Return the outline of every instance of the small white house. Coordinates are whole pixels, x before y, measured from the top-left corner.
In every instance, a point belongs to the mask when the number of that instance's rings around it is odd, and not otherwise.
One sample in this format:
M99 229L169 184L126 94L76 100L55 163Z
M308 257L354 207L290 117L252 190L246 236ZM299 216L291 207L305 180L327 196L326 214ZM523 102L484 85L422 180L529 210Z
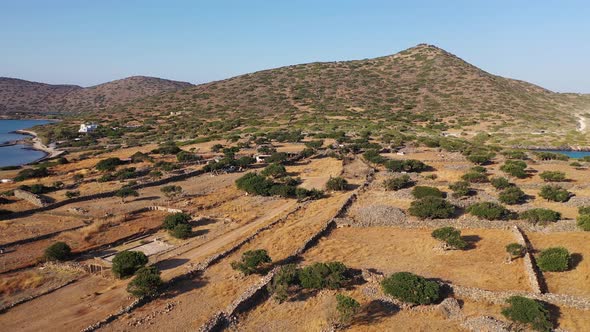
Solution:
M88 133L92 132L98 128L98 125L93 123L89 124L81 124L78 132L81 133Z

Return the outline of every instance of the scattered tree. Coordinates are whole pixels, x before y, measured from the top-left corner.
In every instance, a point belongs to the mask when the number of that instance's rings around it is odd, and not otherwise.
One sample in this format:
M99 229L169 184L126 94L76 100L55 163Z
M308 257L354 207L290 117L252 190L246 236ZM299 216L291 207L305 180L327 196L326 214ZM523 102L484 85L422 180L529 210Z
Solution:
M566 177L564 172L556 171L545 171L540 174L540 177L546 182L561 182L566 180Z
M493 220L504 220L509 218L511 214L506 208L499 204L492 202L482 202L471 205L467 210L468 212L475 216L482 219Z
M125 278L134 274L135 272L148 263L148 259L146 255L142 252L136 251L123 251L116 254L112 261L112 270L115 276L119 278Z
M247 251L243 253L240 261L235 261L230 264L232 268L241 272L245 275L250 275L250 274L258 272L263 265L273 262L266 250L262 249Z
M320 263L318 262L299 270L297 276L300 283L303 288L312 289L325 289L323 288L335 289L340 288L348 279L345 274L348 268L344 264L337 262Z
M509 180L503 177L499 177L495 178L492 178L490 181L493 187L498 190L502 190L507 188L511 186L512 185L509 181Z
M507 160L500 168L502 171L514 177L519 178L526 178L527 176L526 170L527 166L527 165L524 161L518 160Z
M502 309L502 314L507 318L513 321L530 327L538 331L551 331L552 329L549 312L541 302L521 296L512 296L506 300L509 306Z
M453 215L455 211L455 207L451 204L445 200L439 197L428 196L412 202L409 211L411 215L416 216L420 218L427 219L440 219L449 218Z
M141 267L135 272L135 276L133 280L129 283L127 287L127 291L134 296L139 298L147 296L155 296L158 294L163 282L160 276L160 271L154 266L150 266L148 267Z
M526 252L526 248L522 245L517 243L511 243L506 246L506 250L509 255L511 260L519 258L524 256Z
M488 176L484 173L474 171L470 171L462 176L461 179L470 183L484 183L489 181Z
M336 308L339 314L339 320L341 324L346 325L350 324L354 317L360 310L360 305L358 301L351 297L340 294L336 295L337 304Z
M125 203L125 199L128 197L138 197L139 195L139 193L135 190L129 187L123 187L116 192L116 196L121 198L123 203Z
M45 249L44 258L49 261L64 261L69 258L71 254L71 247L64 242L56 242L51 245Z
M571 193L565 189L557 185L546 185L541 188L539 195L544 198L551 201L560 202L566 202L571 197Z
M552 247L554 248L549 248L542 251L537 258L537 263L540 269L543 271L559 272L568 270L570 263L570 254L566 248L562 247Z
M184 224L188 224L191 219L191 216L185 213L173 213L175 214L170 214L165 217L163 223L162 227L165 229L169 230L173 230L177 225Z
M469 196L473 193L473 189L470 186L468 182L464 181L459 181L450 185L449 187L453 192L452 196L456 198L462 197Z
M261 175L265 176L269 176L275 178L281 178L286 176L287 172L286 168L282 164L272 163L266 167L262 170Z
M561 214L559 212L548 209L540 208L534 208L520 213L519 218L526 220L534 224L540 223L555 222L561 218Z
M347 180L341 177L330 177L326 184L326 188L327 190L336 191L343 191L347 189L348 185L348 184Z
M420 305L430 304L436 301L440 298L440 286L434 281L430 281L420 276L407 272L398 272L384 279L381 283L384 292L389 295L401 301L414 304L422 304Z
M433 197L437 197L442 198L445 196L444 193L437 188L436 187L422 186L415 186L412 191L412 195L417 199L419 199L430 196Z
M461 250L466 248L467 244L461 237L461 231L455 228L451 227L443 227L435 230L431 233L432 237L443 242L450 248L455 249L459 249Z
M577 225L584 231L590 231L590 215L588 214L582 214L578 216L577 221Z
M511 205L524 203L526 200L527 196L519 187L515 186L510 186L502 191L499 195L499 199L502 203Z
M96 164L95 168L100 171L109 172L111 172L115 170L117 166L123 164L122 160L118 158L114 157L113 158L109 158L101 160Z
M383 186L384 186L386 190L391 190L395 191L413 186L413 182L408 174L403 174L403 175L395 177L391 177L385 180L384 179Z
M169 199L175 198L176 197L182 194L182 187L177 185L169 185L161 187L160 191Z

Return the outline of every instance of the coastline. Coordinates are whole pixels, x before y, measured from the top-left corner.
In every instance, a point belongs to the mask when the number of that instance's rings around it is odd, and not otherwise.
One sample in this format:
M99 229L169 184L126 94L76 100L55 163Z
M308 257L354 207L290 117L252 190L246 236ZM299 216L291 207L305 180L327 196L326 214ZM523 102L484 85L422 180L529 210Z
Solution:
M30 136L32 137L32 145L26 141L25 144L31 149L43 152L47 155L34 161L27 164L35 163L47 159L51 159L61 155L66 151L56 149L53 147L44 145L41 141L36 132L28 130L16 130L13 132L20 134Z

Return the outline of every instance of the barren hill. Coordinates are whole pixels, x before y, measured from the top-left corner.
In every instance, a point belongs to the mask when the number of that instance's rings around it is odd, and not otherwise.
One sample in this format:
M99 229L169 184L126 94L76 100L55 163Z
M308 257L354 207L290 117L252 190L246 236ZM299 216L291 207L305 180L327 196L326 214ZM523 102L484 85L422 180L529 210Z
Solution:
M193 84L143 76L135 76L86 88L73 85L53 85L10 78L0 78L0 112L18 111L23 112L79 112L100 110L126 104L137 99L190 87Z

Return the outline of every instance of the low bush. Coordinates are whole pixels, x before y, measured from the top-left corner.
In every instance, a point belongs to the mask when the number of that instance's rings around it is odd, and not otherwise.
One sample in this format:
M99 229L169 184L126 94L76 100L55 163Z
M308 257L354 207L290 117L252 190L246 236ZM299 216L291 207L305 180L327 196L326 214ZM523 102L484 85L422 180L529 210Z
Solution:
M564 172L556 171L545 171L540 174L540 177L546 182L561 182L566 180L566 177Z
M499 201L505 204L509 204L511 205L524 203L526 200L527 196L519 187L515 186L510 186L502 191L499 195Z
M268 177L279 178L286 177L287 173L286 167L280 164L274 163L269 165L262 170L261 175Z
M467 210L470 214L482 219L493 220L504 220L509 218L511 213L506 208L499 204L492 202L482 202L480 203L476 203L470 206Z
M502 309L501 313L507 318L515 322L525 325L538 331L551 331L553 326L550 320L550 316L549 312L541 302L521 296L512 296L505 301L510 305Z
M71 247L64 242L56 242L51 245L45 249L44 254L44 259L50 261L64 261L70 258L71 252Z
M412 189L412 194L416 199L420 199L429 196L435 197L444 198L444 193L437 188L433 187L425 186L417 186Z
M537 259L537 264L542 271L546 271L557 272L565 271L569 269L570 261L570 255L567 249L563 247L554 247L543 250L538 256Z
M386 190L392 190L396 191L402 189L410 187L413 185L413 181L411 179L409 175L405 174L400 176L395 177L391 177L385 180L384 179L383 186L384 186Z
M268 286L269 293L272 293L274 298L280 303L286 300L289 296L289 290L290 286L298 284L298 270L295 264L288 264L283 266L276 272Z
M451 248L458 249L464 249L467 247L467 243L461 238L461 231L455 228L451 227L443 227L435 230L431 233L432 237L443 242Z
M120 158L112 157L114 158L109 158L101 160L96 164L95 168L100 171L108 171L110 172L115 170L117 166L118 166L124 163L123 162Z
M138 269L133 280L129 283L127 287L127 291L134 296L140 298L146 296L156 296L159 292L160 289L163 284L160 274L159 270L153 266L148 267L143 267Z
M569 159L570 158L566 155L560 153L546 152L542 151L540 152L534 152L535 156L541 160L560 160L565 161Z
M339 262L329 262L327 263L315 263L309 266L303 268L298 271L297 277L302 287L310 289L325 289L323 288L335 289L340 288L348 279L346 276L347 267L343 264Z
M162 227L165 229L169 230L173 230L177 225L184 224L188 224L191 219L191 216L187 214L183 213L173 213L175 214L170 214L165 217L163 223Z
M590 231L590 215L588 214L582 214L577 217L577 225L584 231Z
M428 196L412 202L409 209L409 213L414 216L425 219L441 219L448 218L452 217L455 211L455 207L451 204L445 200L439 197Z
M502 190L507 188L511 186L512 185L509 181L509 180L503 177L499 177L495 178L492 178L490 181L493 187L498 190Z
M406 160L389 160L385 162L385 166L389 171L396 172L419 172L426 171L429 167L424 163L418 160L408 159Z
M116 254L112 261L112 270L114 275L119 278L124 278L133 275L135 272L148 263L148 259L146 255L142 252L136 251L123 251Z
M363 153L363 157L368 161L372 163L379 164L383 164L388 161L388 159L380 155L378 150L373 149L369 149L371 150L368 150Z
M549 209L539 208L534 208L520 213L519 218L523 219L535 224L540 223L554 222L558 221L561 217L561 213Z
M495 156L493 153L475 153L477 154L472 154L468 156L467 157L468 160L473 163L479 165L484 165L490 163L491 159Z
M250 194L265 196L269 195L270 188L273 186L273 182L267 179L263 176L255 173L248 173L236 180L236 184L237 188L245 191Z
M526 252L526 248L522 245L517 243L511 243L506 246L506 250L508 254L509 254L511 259L514 259L519 258L524 256Z
M138 197L139 195L139 193L135 190L131 188L127 187L122 187L122 188L118 190L114 195L121 198L123 202L125 202L125 198L130 197Z
M539 195L544 198L550 201L561 202L566 202L571 197L571 193L565 189L557 185L546 185L541 188Z
M385 293L401 301L414 304L419 304L423 305L430 304L436 301L440 298L440 286L436 282L428 280L420 276L407 272L398 272L384 279L381 283L382 288Z
M72 198L80 196L80 191L67 191L66 190L65 195L67 198Z
M249 275L258 272L263 265L273 262L266 250L262 249L257 249L244 252L241 257L241 261L235 261L230 264L232 268L241 272L245 275Z
M170 233L169 234L175 238L181 239L185 239L189 238L192 234L192 227L188 224L178 224L168 232Z
M39 168L30 168L21 170L14 179L14 181L18 182L33 178L40 178L45 177L49 175L47 168L43 167Z
M336 295L337 306L336 308L339 314L339 320L340 324L347 325L353 320L354 316L358 313L360 309L360 305L358 301L351 297L340 294Z
M327 181L326 185L326 189L328 190L335 191L343 191L347 189L348 185L348 184L347 180L341 177L332 177Z
M472 171L470 171L462 176L461 179L467 182L472 183L484 183L489 181L488 176L484 173Z
M582 206L578 208L578 213L581 214L586 214L590 215L590 206Z
M473 191L468 182L464 181L459 181L450 185L449 187L453 192L452 196L456 198L461 197L469 196L472 195Z
M519 178L526 178L527 176L526 170L527 166L528 165L524 162L519 160L507 160L500 168L502 171L514 177Z

